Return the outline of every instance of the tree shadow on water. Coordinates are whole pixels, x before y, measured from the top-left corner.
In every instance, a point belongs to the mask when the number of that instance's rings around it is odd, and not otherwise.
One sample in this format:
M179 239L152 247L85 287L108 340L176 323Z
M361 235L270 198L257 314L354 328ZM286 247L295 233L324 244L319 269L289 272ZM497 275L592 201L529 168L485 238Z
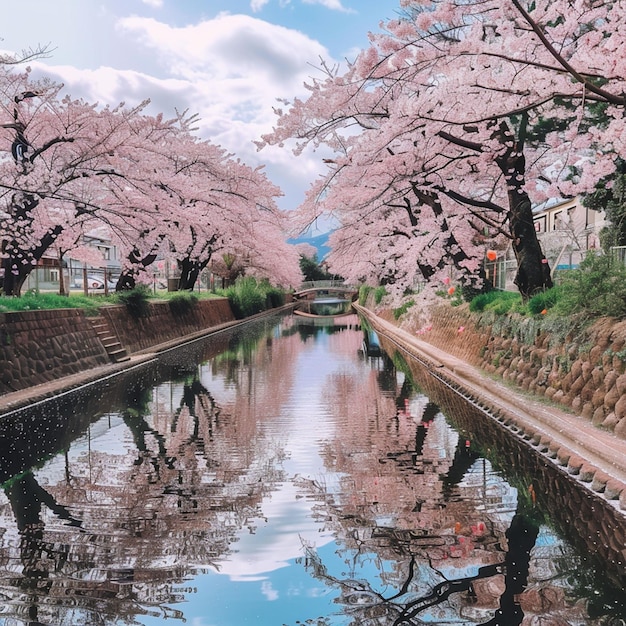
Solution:
M526 588L529 572L530 556L539 532L539 527L534 520L518 512L514 516L506 534L509 546L502 562L477 567L472 575L445 579L444 575L436 569L427 557L412 555L408 563L407 572L402 585L394 595L387 595L375 590L368 581L360 579L339 578L331 575L315 550L306 546L307 556L306 562L314 577L339 590L340 595L336 602L344 606L343 612L353 618L353 624L361 626L415 626L426 623L432 623L432 619L421 619L425 611L445 603L457 594L464 594L464 603L470 605L478 601L474 587L477 581L499 576L504 578L504 589L499 600L499 605L490 619L482 622L471 620L479 626L520 626L525 615L517 598ZM444 580L432 586L427 594L416 590L424 585L420 582L421 560L427 561L431 569ZM318 626L331 622L317 621ZM463 618L459 615L459 624Z

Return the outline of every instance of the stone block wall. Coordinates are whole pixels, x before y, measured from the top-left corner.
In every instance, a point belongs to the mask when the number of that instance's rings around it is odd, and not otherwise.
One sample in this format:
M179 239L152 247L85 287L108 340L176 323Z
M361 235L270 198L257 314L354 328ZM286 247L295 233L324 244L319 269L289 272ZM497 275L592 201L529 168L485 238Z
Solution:
M58 309L56 310L9 312L0 314L0 395L21 390L110 363L110 359L91 322L80 309ZM209 300L200 300L188 311L182 314L173 313L168 303L149 303L149 316L136 320L131 317L124 306L113 306L101 308L101 314L108 319L122 345L130 353L148 350L158 344L180 339L186 335L194 334L235 320L227 298Z
M134 353L148 350L155 345L168 342L225 323L234 321L234 316L227 298L216 298L205 300L200 300L186 312L177 314L172 311L168 302L150 302L148 316L136 319L129 315L124 306L117 306L105 307L101 309L101 314L108 319L110 328L114 329L119 340L129 353Z
M57 378L109 363L109 357L95 333L91 324L80 309L64 309L63 310L7 312L0 314L0 394L8 393L53 380Z
M626 321L604 318L587 327L575 327L564 337L551 330L548 320L515 316L500 316L496 318L469 312L468 305L454 307L449 304L441 304L430 308L427 315L417 312L414 316L396 323L426 342L524 390L546 398L571 410L597 425L610 431L622 438L626 438ZM390 311L377 311L378 315L390 321L394 321Z

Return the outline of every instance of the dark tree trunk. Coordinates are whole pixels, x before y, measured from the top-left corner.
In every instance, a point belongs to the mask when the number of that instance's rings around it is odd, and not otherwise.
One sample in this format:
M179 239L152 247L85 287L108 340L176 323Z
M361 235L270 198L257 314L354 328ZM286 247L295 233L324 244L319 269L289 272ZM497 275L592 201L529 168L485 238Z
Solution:
M544 255L535 230L531 202L525 188L525 161L522 142L513 140L513 134L503 121L498 128L497 135L503 145L509 146L496 160L507 184L509 205L508 222L518 267L516 276L514 281L525 301L534 295L552 287L553 285L548 261Z
M120 275L117 282L115 287L115 291L128 291L134 289L136 286L136 280L133 270L124 270Z
M134 289L137 285L136 277L141 269L145 269L155 261L157 257L157 253L149 253L141 258L139 250L133 249L128 256L132 268L122 271L115 288L116 291L125 291Z
M470 258L460 245L455 236L448 225L440 199L437 193L420 190L414 187L413 190L420 204L428 205L431 209L435 218L439 223L439 231L442 236L438 238L430 245L436 245L441 247L443 251L441 258L435 267L418 261L418 267L424 279L428 281L435 273L436 271L441 269L451 262L456 269L463 271L462 263ZM418 218L419 206L416 212L411 208L410 202L405 200L410 217L411 225L414 226L418 224Z
M15 254L2 259L3 278L2 285L2 293L6 296L10 296L19 297L23 286L26 279L33 269L32 265L27 272L25 267L18 263Z
M192 291L196 284L201 272L205 269L208 264L210 259L203 261L195 261L188 258L177 261L180 274L178 285L178 289Z
M4 256L1 266L3 270L2 293L8 296L20 296L22 288L27 277L36 268L37 264L44 254L53 244L63 229L61 225L57 225L44 234L37 246L25 250L18 239L6 240L2 242L2 252ZM14 200L12 208L12 220L18 227L18 233L22 234L27 242L32 231L33 218L32 211L39 205L39 200L31 194L26 194L18 200Z
M5 256L2 260L1 266L3 270L2 293L7 296L11 296L20 297L23 285L28 277L36 267L43 255L52 245L62 231L62 226L57 226L42 237L40 245L33 249L29 250L25 250L21 248L19 242L13 240L9 242L5 242L4 249Z
M517 194L509 193L510 210L509 215L509 222L510 230L513 241L513 248L516 258L518 267L514 282L518 288L524 300L528 300L534 295L553 287L549 264L543 253L535 231L530 200L526 193Z

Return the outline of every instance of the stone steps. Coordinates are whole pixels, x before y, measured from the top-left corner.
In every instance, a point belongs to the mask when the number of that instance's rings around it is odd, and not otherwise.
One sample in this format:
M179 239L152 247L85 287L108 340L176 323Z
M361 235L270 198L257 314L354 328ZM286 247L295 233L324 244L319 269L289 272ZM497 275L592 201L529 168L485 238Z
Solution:
M118 363L130 360L127 350L123 346L110 326L107 319L102 316L90 318L91 323L108 355L113 363Z

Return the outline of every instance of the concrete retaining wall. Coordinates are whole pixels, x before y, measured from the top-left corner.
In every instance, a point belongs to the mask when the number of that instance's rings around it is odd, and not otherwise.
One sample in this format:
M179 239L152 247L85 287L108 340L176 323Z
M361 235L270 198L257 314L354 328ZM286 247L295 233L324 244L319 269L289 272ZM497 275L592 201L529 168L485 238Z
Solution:
M520 498L536 499L537 505L550 512L551 519L567 537L579 545L579 549L600 556L615 584L619 586L626 584L626 551L626 526L623 521L626 510L626 494L622 485L602 472L582 463L563 449L551 449L547 444L533 437L500 413L497 420L482 408L471 404L461 395L429 373L427 369L415 361L407 361L413 378L430 399L443 409L448 418L465 437L472 436L482 449L490 449L492 463L506 472L508 478L520 491ZM393 354L394 348L383 339L381 344ZM526 483L522 477L532 477L532 483Z
M231 322L235 319L228 300L224 297L207 300L200 300L188 311L182 314L173 313L168 302L150 303L148 315L138 319L134 319L123 306L106 307L101 310L101 314L108 319L110 328L114 330L121 344L131 353L148 350L153 346L180 338L224 323Z
M80 309L62 309L58 310L9 312L0 314L0 395L25 389L92 368L110 363L110 359L91 322ZM122 345L130 354L148 350L152 347L235 320L227 298L199 300L193 308L182 314L174 314L167 302L150 303L148 316L136 320L131 317L124 306L112 306L101 309L102 316L106 317Z
M382 347L390 354L397 351L408 356L406 361L414 379L430 398L444 408L449 407L454 420L463 422L466 411L480 414L486 424L491 424L502 439L502 449L511 448L513 442L517 442L540 464L548 465L560 475L569 479L599 502L603 502L623 516L626 512L626 469L624 465L626 443L612 433L598 428L588 421L520 392L486 376L475 366L456 356L451 356L452 345L466 354L476 348L461 348L473 334L471 328L454 328L457 339L447 338L443 348L423 340L424 333L418 338L411 332L364 309L359 308L375 331L380 334ZM459 321L458 312L454 311L448 320ZM612 525L603 528L603 535L608 536ZM514 466L522 465L523 458L515 460ZM471 431L473 418L465 423ZM466 329L468 333L463 340L457 335L464 335ZM440 315L445 317L445 310L440 310ZM484 440L481 445L490 446Z
M8 312L0 314L0 394L16 391L108 363L109 358L89 321L79 309L65 309L64 310Z

